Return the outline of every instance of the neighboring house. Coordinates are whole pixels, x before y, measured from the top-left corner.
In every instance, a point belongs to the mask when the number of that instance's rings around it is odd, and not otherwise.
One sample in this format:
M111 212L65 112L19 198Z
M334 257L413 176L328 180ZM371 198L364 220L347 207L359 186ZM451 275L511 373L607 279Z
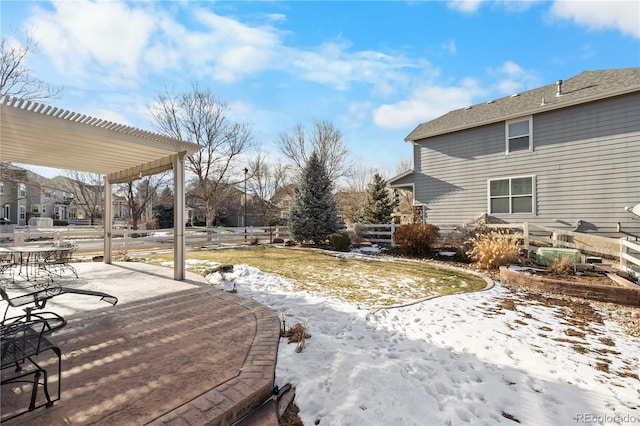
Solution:
M295 191L295 184L289 184L279 189L274 195L271 199L270 202L275 205L278 212L277 214L281 222L285 224L288 219L289 215L289 211L293 202L294 195Z
M221 185L218 194L217 204L215 208L215 216L213 219L213 226L224 226L237 227L244 226L244 210L245 197L247 201L247 207L246 211L247 217L247 226L264 226L259 213L255 207L255 194L247 194L232 185ZM206 217L206 209L201 197L198 195L199 191L197 185L191 184L186 188L185 197L185 204L187 212L187 223L199 226L204 226Z
M27 226L31 217L45 217L40 213L44 210L54 211L54 207L57 203L54 197L58 193L55 193L53 188L48 183L48 179L30 171L3 161L0 165L0 205L2 209L0 216L5 219L8 219L11 224L19 226ZM32 213L35 209L36 213Z
M486 215L508 223L528 222L539 225L622 237L627 234L640 235L640 219L630 211L640 200L640 67L584 72L569 79L535 89L453 111L416 127L406 138L414 147L414 169L390 180L389 186L413 190L415 203L424 223L443 224L462 224Z

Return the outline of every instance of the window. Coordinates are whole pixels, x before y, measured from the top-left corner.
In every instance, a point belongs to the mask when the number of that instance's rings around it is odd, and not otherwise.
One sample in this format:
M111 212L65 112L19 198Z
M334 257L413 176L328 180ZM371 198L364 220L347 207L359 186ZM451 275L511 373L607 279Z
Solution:
M20 206L19 209L19 219L21 220L25 220L26 218L26 207L24 206Z
M2 212L2 218L9 219L10 217L10 206L9 204L5 204L3 207Z
M504 213L510 214L515 213L535 213L535 176L529 176L527 177L519 177L491 180L488 181L489 202L489 214Z
M35 204L33 205L32 206L32 213L39 213L39 205Z
M26 198L26 188L25 184L20 184L19 187L19 196L24 198L25 196Z
M4 194L4 184L1 180L0 183L0 195Z
M506 153L517 151L533 151L532 122L532 118L530 117L526 119L519 119L506 122Z

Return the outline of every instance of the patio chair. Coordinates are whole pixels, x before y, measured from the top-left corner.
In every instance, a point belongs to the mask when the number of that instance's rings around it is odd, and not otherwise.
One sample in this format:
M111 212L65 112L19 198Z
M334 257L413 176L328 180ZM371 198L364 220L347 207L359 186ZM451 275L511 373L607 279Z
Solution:
M9 252L0 252L0 274L5 275L5 273L11 273L11 280L14 281L15 279L15 269L17 265L14 258L13 253Z
M38 260L38 268L43 270L51 276L55 275L62 276L65 270L68 270L72 272L77 279L78 275L74 267L70 264L73 252L77 250L78 247L71 244L62 244L56 247L53 247L43 255L41 259Z
M53 312L47 311L38 312L46 307L47 301L56 296L64 294L73 294L98 297L102 300L112 305L117 305L118 298L103 292L66 287L63 287L57 284L51 283L47 287L41 288L34 288L33 292L17 294L12 297L2 288L0 288L0 294L7 305L2 319L2 323L19 319L23 319L28 322L34 318L45 321L46 334L52 332L66 325L66 320L61 316ZM9 307L21 307L26 313L20 316L7 318Z
M5 417L1 418L2 422L26 413L43 406L50 407L56 401L60 399L61 385L61 350L45 337L46 324L43 320L37 319L29 321L17 321L0 325L1 345L1 363L2 375L1 386L17 383L31 383L31 393L28 407L23 410L2 410ZM57 394L55 400L50 397L48 386L48 373L36 360L39 355L48 350L52 350L57 357L58 379ZM38 389L41 385L43 389L45 398L43 403L38 403Z

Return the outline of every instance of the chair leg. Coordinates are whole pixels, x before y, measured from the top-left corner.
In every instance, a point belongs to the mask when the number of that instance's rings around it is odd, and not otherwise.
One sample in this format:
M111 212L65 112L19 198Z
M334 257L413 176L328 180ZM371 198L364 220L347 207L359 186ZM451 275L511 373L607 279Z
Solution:
M41 373L40 369L38 369L34 374L34 379L32 388L30 404L28 410L29 411L33 411L35 408L36 399L37 395L37 390Z

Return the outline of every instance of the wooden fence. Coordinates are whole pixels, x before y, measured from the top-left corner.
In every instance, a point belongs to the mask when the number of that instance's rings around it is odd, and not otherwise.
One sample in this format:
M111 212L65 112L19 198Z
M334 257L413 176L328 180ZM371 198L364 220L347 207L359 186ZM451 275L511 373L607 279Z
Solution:
M519 238L522 242L523 248L530 250L536 247L545 246L572 248L592 254L608 256L619 260L621 270L639 277L640 273L640 241L633 237L611 238L530 224L526 222L519 224L491 224L483 225L489 228L506 232ZM402 225L388 224L364 225L357 224L355 228L356 234L368 241L395 246L393 236L397 228ZM440 244L451 247L461 247L472 228L453 224L441 224L439 234Z

